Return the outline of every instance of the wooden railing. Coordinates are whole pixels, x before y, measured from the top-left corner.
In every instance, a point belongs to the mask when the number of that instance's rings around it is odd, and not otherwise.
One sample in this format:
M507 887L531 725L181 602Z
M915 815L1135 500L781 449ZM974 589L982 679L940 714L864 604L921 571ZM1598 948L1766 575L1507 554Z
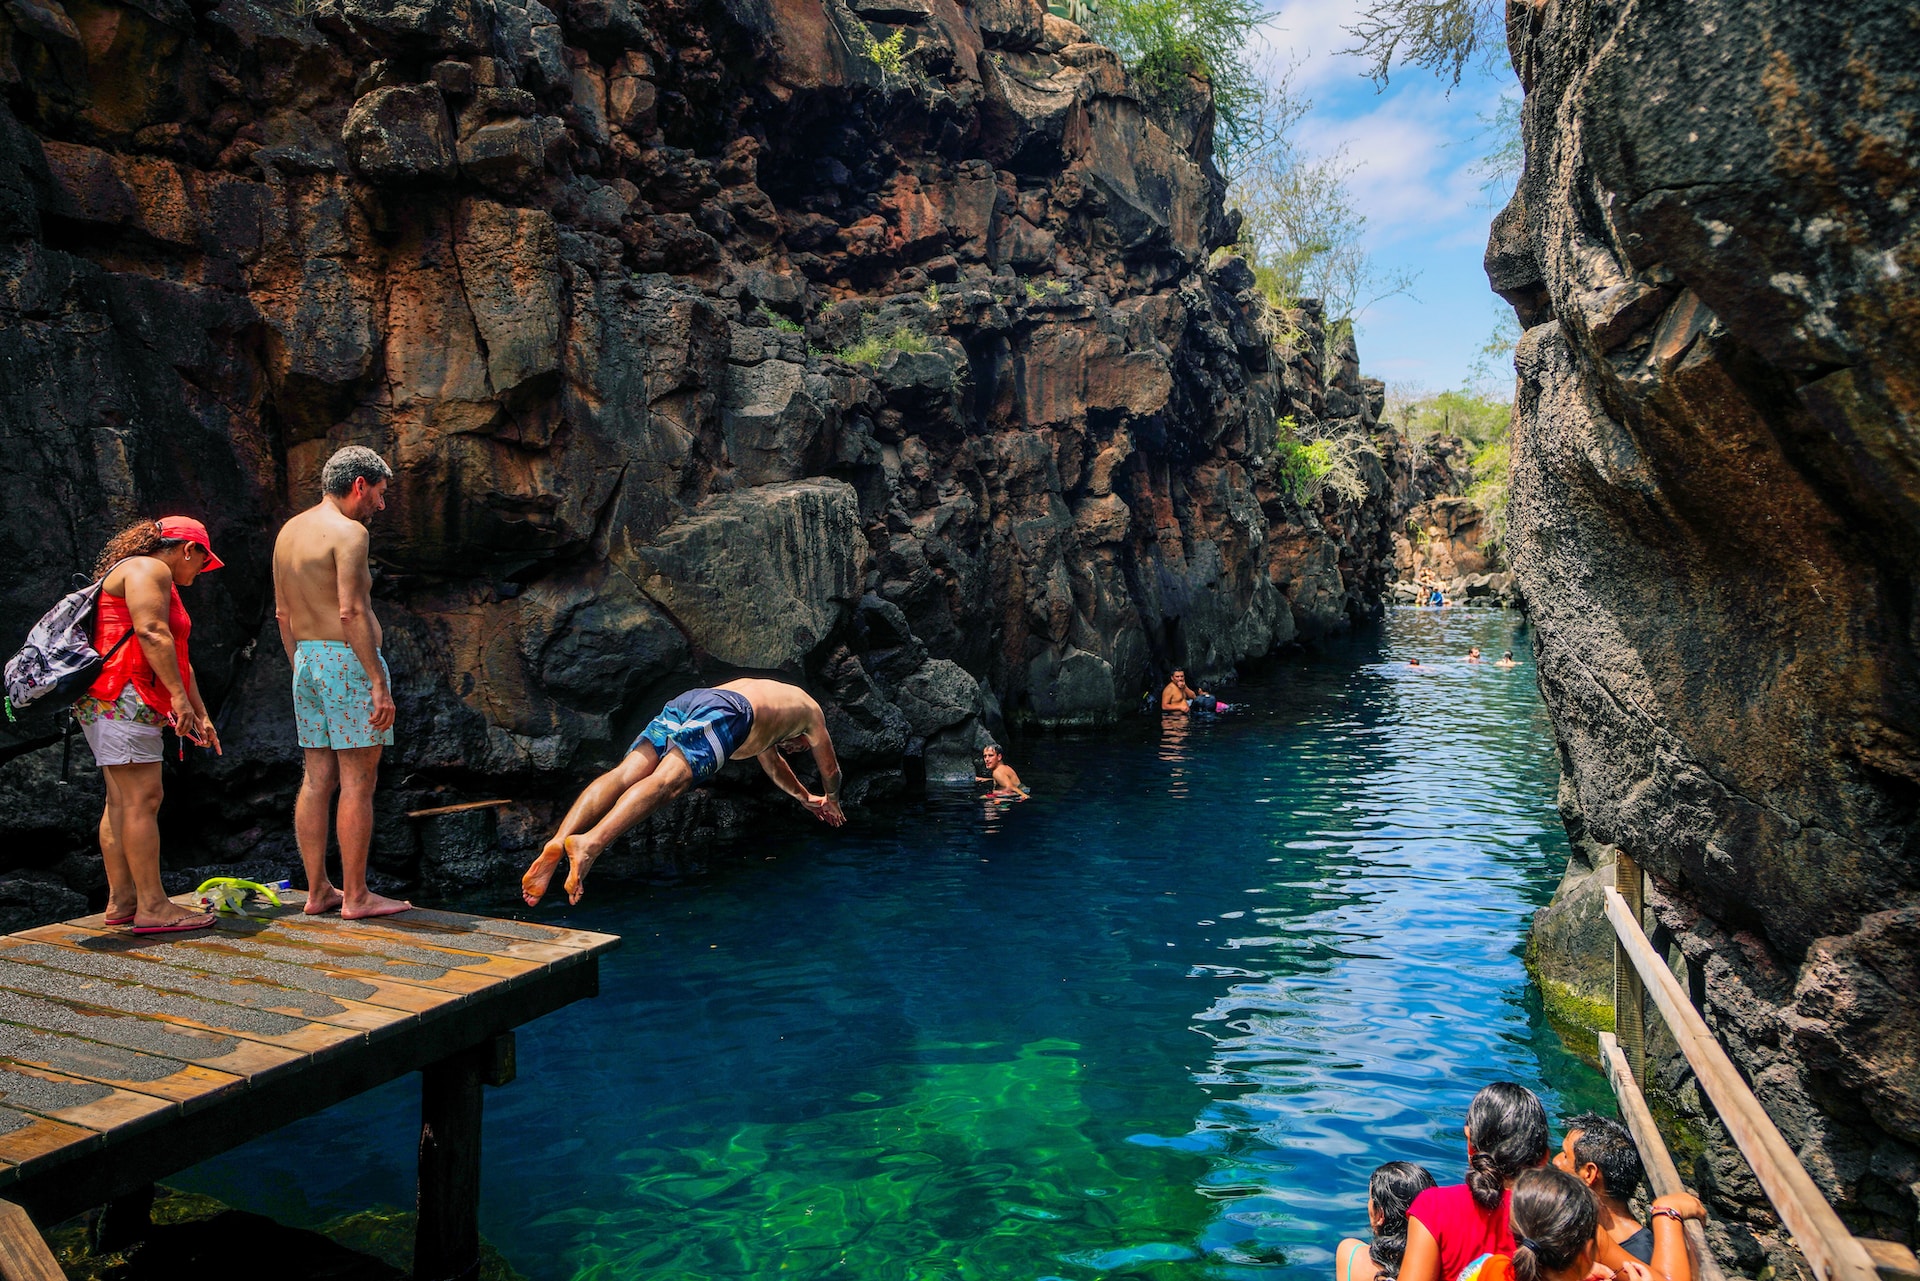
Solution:
M1605 911L1616 938L1615 1008L1617 1037L1603 1040L1603 1049L1610 1049L1609 1075L1650 1172L1678 1183L1678 1175L1641 1097L1640 1083L1645 1081L1645 1015L1642 994L1651 997L1717 1115L1743 1155L1772 1206L1820 1281L1920 1281L1920 1262L1906 1245L1854 1237L1832 1208L1727 1055L1665 961L1640 927L1643 873L1633 861L1622 854L1616 872L1616 888L1605 889ZM1702 1281L1711 1281L1705 1268L1710 1261L1703 1236L1698 1240Z

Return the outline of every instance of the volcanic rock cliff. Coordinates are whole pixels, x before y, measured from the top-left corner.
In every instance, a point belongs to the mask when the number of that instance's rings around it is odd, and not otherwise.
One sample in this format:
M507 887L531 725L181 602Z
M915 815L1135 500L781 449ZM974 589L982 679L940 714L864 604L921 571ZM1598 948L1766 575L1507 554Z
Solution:
M1515 565L1534 621L1540 677L1564 758L1563 805L1579 854L1533 945L1544 977L1603 1000L1609 936L1594 910L1616 848L1651 869L1658 936L1737 1062L1818 1181L1862 1234L1912 1242L1920 1232L1920 604L1920 138L1920 36L1910 4L1735 0L1664 4L1550 0L1509 5L1511 53L1524 86L1525 174L1487 249L1488 275L1522 320L1510 509ZM1765 1229L1764 1199L1674 1058L1660 1078L1713 1142L1693 1172L1727 1211ZM1750 1270L1762 1262L1753 1237L1722 1234L1723 1259Z
M1230 241L1203 86L1183 114L1153 115L1111 52L1029 0L567 0L8 0L0 9L0 430L10 468L0 532L0 640L18 637L119 525L168 510L203 515L229 567L192 589L194 657L229 746L172 772L164 820L174 861L288 860L288 801L299 764L266 567L274 527L316 497L318 465L342 443L370 444L398 470L373 540L401 725L382 794L376 865L448 885L507 872L581 779L612 760L665 695L743 669L788 672L823 696L856 799L901 782L903 760L956 773L990 726L1092 724L1128 710L1169 665L1214 674L1377 608L1400 511L1419 499L1408 454L1388 432L1362 460L1369 496L1295 501L1269 466L1285 424L1373 434L1383 395L1346 341L1328 359L1312 306L1273 325ZM7 728L0 786L12 864L59 871L0 884L23 914L46 914L97 883L98 782L78 746L74 786L59 787L55 720L39 713ZM724 782L683 802L603 865L613 875L671 859L664 835L736 827L748 794ZM515 805L414 829L405 809L494 795Z

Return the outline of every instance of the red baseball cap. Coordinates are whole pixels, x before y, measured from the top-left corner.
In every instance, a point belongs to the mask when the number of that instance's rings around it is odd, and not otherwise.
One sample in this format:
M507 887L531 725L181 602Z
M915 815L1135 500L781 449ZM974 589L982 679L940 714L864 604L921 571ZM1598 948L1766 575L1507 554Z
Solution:
M211 548L209 534L204 524L196 519L184 516L169 516L160 519L156 523L163 538L180 540L197 544L204 549L207 555L207 562L202 572L217 570L224 564Z

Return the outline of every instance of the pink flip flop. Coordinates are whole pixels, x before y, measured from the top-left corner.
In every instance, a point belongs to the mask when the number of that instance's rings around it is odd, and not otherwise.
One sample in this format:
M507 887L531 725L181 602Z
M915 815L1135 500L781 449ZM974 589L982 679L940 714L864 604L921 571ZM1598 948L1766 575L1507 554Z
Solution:
M132 925L135 920L135 916L130 915L121 918L104 917L103 922L107 927L124 927Z
M144 926L134 925L130 932L136 935L162 934L195 931L212 927L217 919L211 912L184 919L167 925L153 926Z

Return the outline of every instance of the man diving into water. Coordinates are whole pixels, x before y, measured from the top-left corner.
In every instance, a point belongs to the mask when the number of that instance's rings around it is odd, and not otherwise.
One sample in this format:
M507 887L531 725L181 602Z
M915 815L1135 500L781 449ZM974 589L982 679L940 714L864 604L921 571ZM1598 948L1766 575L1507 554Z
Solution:
M522 878L523 898L530 907L541 901L563 855L570 868L564 883L571 903L580 902L589 868L613 840L661 806L716 774L728 759L755 758L774 783L828 825L837 827L846 822L838 801L841 773L819 704L797 687L766 679L740 679L712 689L693 689L675 698L643 730L619 765L590 784L573 804L560 827ZM812 750L825 794L811 794L779 753Z

